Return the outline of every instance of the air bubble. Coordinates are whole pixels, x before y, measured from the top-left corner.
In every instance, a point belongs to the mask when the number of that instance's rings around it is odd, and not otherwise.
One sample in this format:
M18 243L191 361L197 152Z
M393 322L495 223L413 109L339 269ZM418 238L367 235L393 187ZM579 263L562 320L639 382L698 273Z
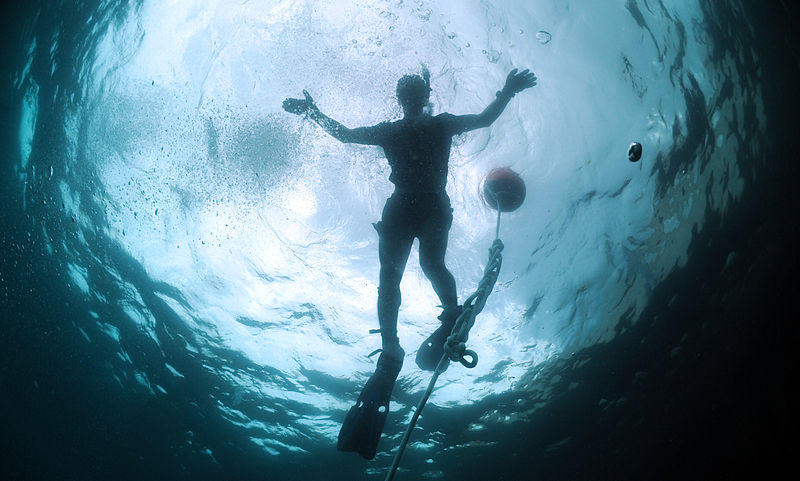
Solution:
M549 32L542 30L541 30L536 33L536 37L539 42L544 45L550 42L552 38L552 36Z
M488 59L490 63L497 63L501 56L501 53L495 50L482 50L482 53L487 56L487 60Z

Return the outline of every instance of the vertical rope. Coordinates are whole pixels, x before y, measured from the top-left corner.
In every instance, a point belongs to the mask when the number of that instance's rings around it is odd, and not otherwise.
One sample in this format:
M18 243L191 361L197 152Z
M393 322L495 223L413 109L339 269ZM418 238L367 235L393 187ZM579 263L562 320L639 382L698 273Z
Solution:
M498 203L498 207L497 211L498 213L497 217L496 232L495 239L499 239L500 220L501 216L501 211Z
M503 246L499 238L501 211L498 204L498 212L496 232L496 238L490 250L489 260L476 292L465 301L463 311L456 321L447 342L445 351L437 366L426 390L419 402L406 430L395 455L389 472L384 481L392 481L397 471L401 459L410 439L411 434L425 405L431 395L440 374L444 372L451 360L460 360L466 367L473 367L477 362L477 354L472 351L466 350L465 345L469 331L474 323L475 317L483 308L488 297L496 281L502 261L501 253ZM473 361L470 365L464 361L464 353L471 356ZM460 345L461 350L457 352L450 347Z
M442 373L449 362L448 354L444 354L440 360L426 390L418 404L415 412L405 432L398 449L394 457L390 471L384 481L392 481L397 470L401 459L417 421L432 392L440 374Z

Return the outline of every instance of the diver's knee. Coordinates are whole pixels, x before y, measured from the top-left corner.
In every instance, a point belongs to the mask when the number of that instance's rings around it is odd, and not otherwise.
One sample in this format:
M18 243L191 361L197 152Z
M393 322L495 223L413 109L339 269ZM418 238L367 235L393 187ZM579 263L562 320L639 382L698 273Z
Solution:
M381 282L378 287L378 293L379 299L399 298L401 294L399 283L392 283L390 284Z
M446 266L443 261L426 261L420 260L420 266L424 274L429 278L434 277L438 277L444 275L449 272Z
M389 268L383 267L380 269L379 280L379 284L388 288L393 287L399 288L402 278L402 271L394 268Z

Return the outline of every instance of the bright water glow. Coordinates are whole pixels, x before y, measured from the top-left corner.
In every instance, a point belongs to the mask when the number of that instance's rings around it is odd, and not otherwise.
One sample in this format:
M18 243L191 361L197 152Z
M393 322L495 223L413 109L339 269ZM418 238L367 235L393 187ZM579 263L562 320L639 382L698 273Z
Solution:
M430 402L449 406L468 404L492 394L527 387L516 382L543 360L611 339L622 315L634 320L647 303L650 290L683 262L693 230L702 228L706 209L723 212L744 186L735 164L719 161L739 149L733 126L742 113L734 102L715 102L722 71L708 69L708 46L698 5L688 1L641 9L643 28L624 2L571 1L459 2L352 1L344 2L281 1L247 2L221 0L202 2L147 2L122 26L110 29L102 39L94 65L82 72L86 97L80 111L68 112L67 133L73 150L82 145L101 191L106 224L93 226L77 195L85 180L61 183L61 200L81 232L102 232L140 261L151 279L173 287L180 295L157 293L197 336L186 347L211 358L211 347L223 346L274 372L294 389L252 373L218 372L243 390L220 406L230 421L263 432L251 440L272 453L294 450L295 431L279 432L235 410L243 396L344 410L354 399L317 389L308 373L320 373L360 385L374 367L366 355L381 344L368 330L376 327L377 237L372 227L392 189L385 160L378 148L340 144L311 123L281 111L282 99L309 91L323 111L352 128L400 117L393 90L398 77L430 68L434 112L478 113L491 101L511 68L532 68L540 85L517 96L494 126L456 138L447 186L455 211L447 259L463 299L476 288L493 238L495 218L478 197L482 177L493 167L507 165L523 174L529 195L521 210L503 216L504 263L498 284L469 339L481 357L475 370L450 367ZM408 356L399 383L406 392L421 392L429 378L412 363L416 347L436 327L437 301L413 250L403 282L399 334ZM718 157L692 162L668 186L658 185L658 173L669 165L668 152L688 135L687 91L704 98ZM158 344L157 320L133 285L111 272L127 289L126 315ZM34 133L37 91L33 86L25 98L20 134L24 170ZM68 271L76 290L102 300L76 258ZM339 420L323 416L301 420L334 440ZM156 396L166 392L138 370L132 378ZM625 156L631 141L642 142L645 154L636 165ZM98 319L99 330L118 342L121 330ZM392 410L409 409L401 401ZM77 159L66 159L67 172ZM682 35L677 22L691 30Z

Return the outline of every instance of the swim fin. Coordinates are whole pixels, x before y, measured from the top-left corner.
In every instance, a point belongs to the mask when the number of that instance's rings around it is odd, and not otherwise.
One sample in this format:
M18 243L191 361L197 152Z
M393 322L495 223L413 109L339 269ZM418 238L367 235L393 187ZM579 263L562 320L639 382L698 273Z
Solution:
M434 371L438 365L444 353L444 346L447 339L450 335L457 319L463 311L463 306L455 306L444 310L438 319L443 323L421 344L416 356L416 364L423 370L430 371Z
M378 442L382 433L389 409L389 403L394 385L402 366L405 353L398 345L396 349L381 352L375 372L370 378L363 389L356 403L348 413L339 434L337 444L337 451L357 452L366 459L372 459L376 456Z

